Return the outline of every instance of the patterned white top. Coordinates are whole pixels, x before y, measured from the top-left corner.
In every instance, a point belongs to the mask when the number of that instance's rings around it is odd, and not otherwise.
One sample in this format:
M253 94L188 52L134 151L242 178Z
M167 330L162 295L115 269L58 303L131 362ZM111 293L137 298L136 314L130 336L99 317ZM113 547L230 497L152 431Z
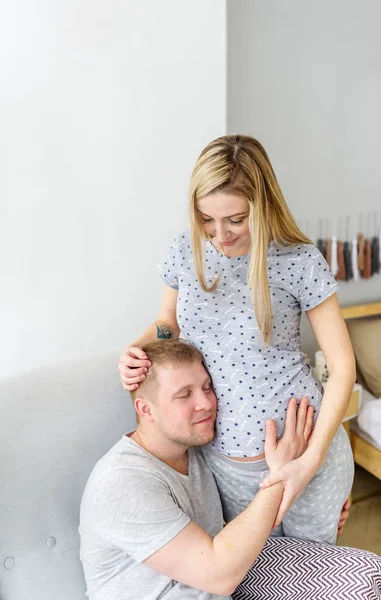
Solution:
M212 292L204 292L199 285L195 271L189 232L183 232L175 238L167 258L159 267L162 278L167 285L178 290L177 317L182 337L200 349L204 356L206 366L212 378L218 401L215 439L211 444L225 455L236 457L255 456L264 452L264 420L271 418L276 422L278 436L282 434L288 401L293 396L299 399L306 394L315 409L315 417L321 403L323 390L309 366L305 363L300 341L300 324L301 312L310 310L337 291L338 286L325 259L315 246L303 244L281 248L270 242L268 254L268 275L272 305L273 327L270 344L264 345L254 313L253 297L247 286L248 255L230 258L218 252L210 242L206 241L205 268L208 283L220 276L217 288Z

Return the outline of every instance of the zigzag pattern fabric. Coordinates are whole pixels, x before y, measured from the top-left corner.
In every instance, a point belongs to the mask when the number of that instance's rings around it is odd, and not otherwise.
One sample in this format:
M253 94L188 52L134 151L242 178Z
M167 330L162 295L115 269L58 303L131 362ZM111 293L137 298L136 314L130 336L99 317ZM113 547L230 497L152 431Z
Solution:
M235 600L381 600L381 557L369 552L357 549L288 538L270 538L251 569L231 597Z

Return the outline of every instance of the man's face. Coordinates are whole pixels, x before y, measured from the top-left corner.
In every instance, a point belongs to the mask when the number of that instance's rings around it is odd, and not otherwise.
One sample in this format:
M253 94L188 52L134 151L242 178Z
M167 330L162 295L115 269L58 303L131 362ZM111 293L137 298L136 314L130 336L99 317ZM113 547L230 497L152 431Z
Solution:
M216 397L212 387L211 379L201 362L195 362L175 367L168 365L160 365L156 370L157 387L155 396L155 400L152 404L152 412L158 432L168 440L188 447L204 445L212 440L214 436L214 426L216 415Z

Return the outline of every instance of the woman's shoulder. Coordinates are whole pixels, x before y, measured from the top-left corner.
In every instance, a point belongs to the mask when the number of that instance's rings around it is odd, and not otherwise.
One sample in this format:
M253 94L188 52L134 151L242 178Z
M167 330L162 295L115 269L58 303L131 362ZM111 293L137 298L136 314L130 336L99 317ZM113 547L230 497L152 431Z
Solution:
M170 245L164 260L158 265L161 277L165 283L174 289L178 289L178 280L177 280L179 272L184 269L184 265L187 265L192 259L192 254L189 231L184 231L177 234Z
M174 238L174 242L181 243L191 243L191 238L190 231L191 230L187 229L176 234Z
M172 252L186 254L191 253L191 238L189 230L185 230L175 235L171 244L170 248Z
M317 254L321 254L317 247L313 244L300 243L293 245L285 245L279 246L274 242L270 242L270 255L274 256L294 258L300 260L304 258L308 258Z
M323 272L329 270L325 257L321 254L319 249L313 244L300 243L295 245L278 246L274 244L272 250L269 254L269 269L278 272L279 274L293 272L293 278L299 275L301 278L305 272L310 273L313 271L319 271Z

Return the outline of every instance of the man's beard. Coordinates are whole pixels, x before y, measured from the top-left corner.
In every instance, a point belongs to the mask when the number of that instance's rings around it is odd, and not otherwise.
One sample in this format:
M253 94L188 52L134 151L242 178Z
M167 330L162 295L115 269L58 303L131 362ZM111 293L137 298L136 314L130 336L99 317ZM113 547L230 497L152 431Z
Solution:
M209 435L205 434L200 434L194 433L187 436L178 436L168 435L167 432L163 432L169 441L173 442L186 448L191 447L199 447L211 442L214 438L215 434L215 427Z

